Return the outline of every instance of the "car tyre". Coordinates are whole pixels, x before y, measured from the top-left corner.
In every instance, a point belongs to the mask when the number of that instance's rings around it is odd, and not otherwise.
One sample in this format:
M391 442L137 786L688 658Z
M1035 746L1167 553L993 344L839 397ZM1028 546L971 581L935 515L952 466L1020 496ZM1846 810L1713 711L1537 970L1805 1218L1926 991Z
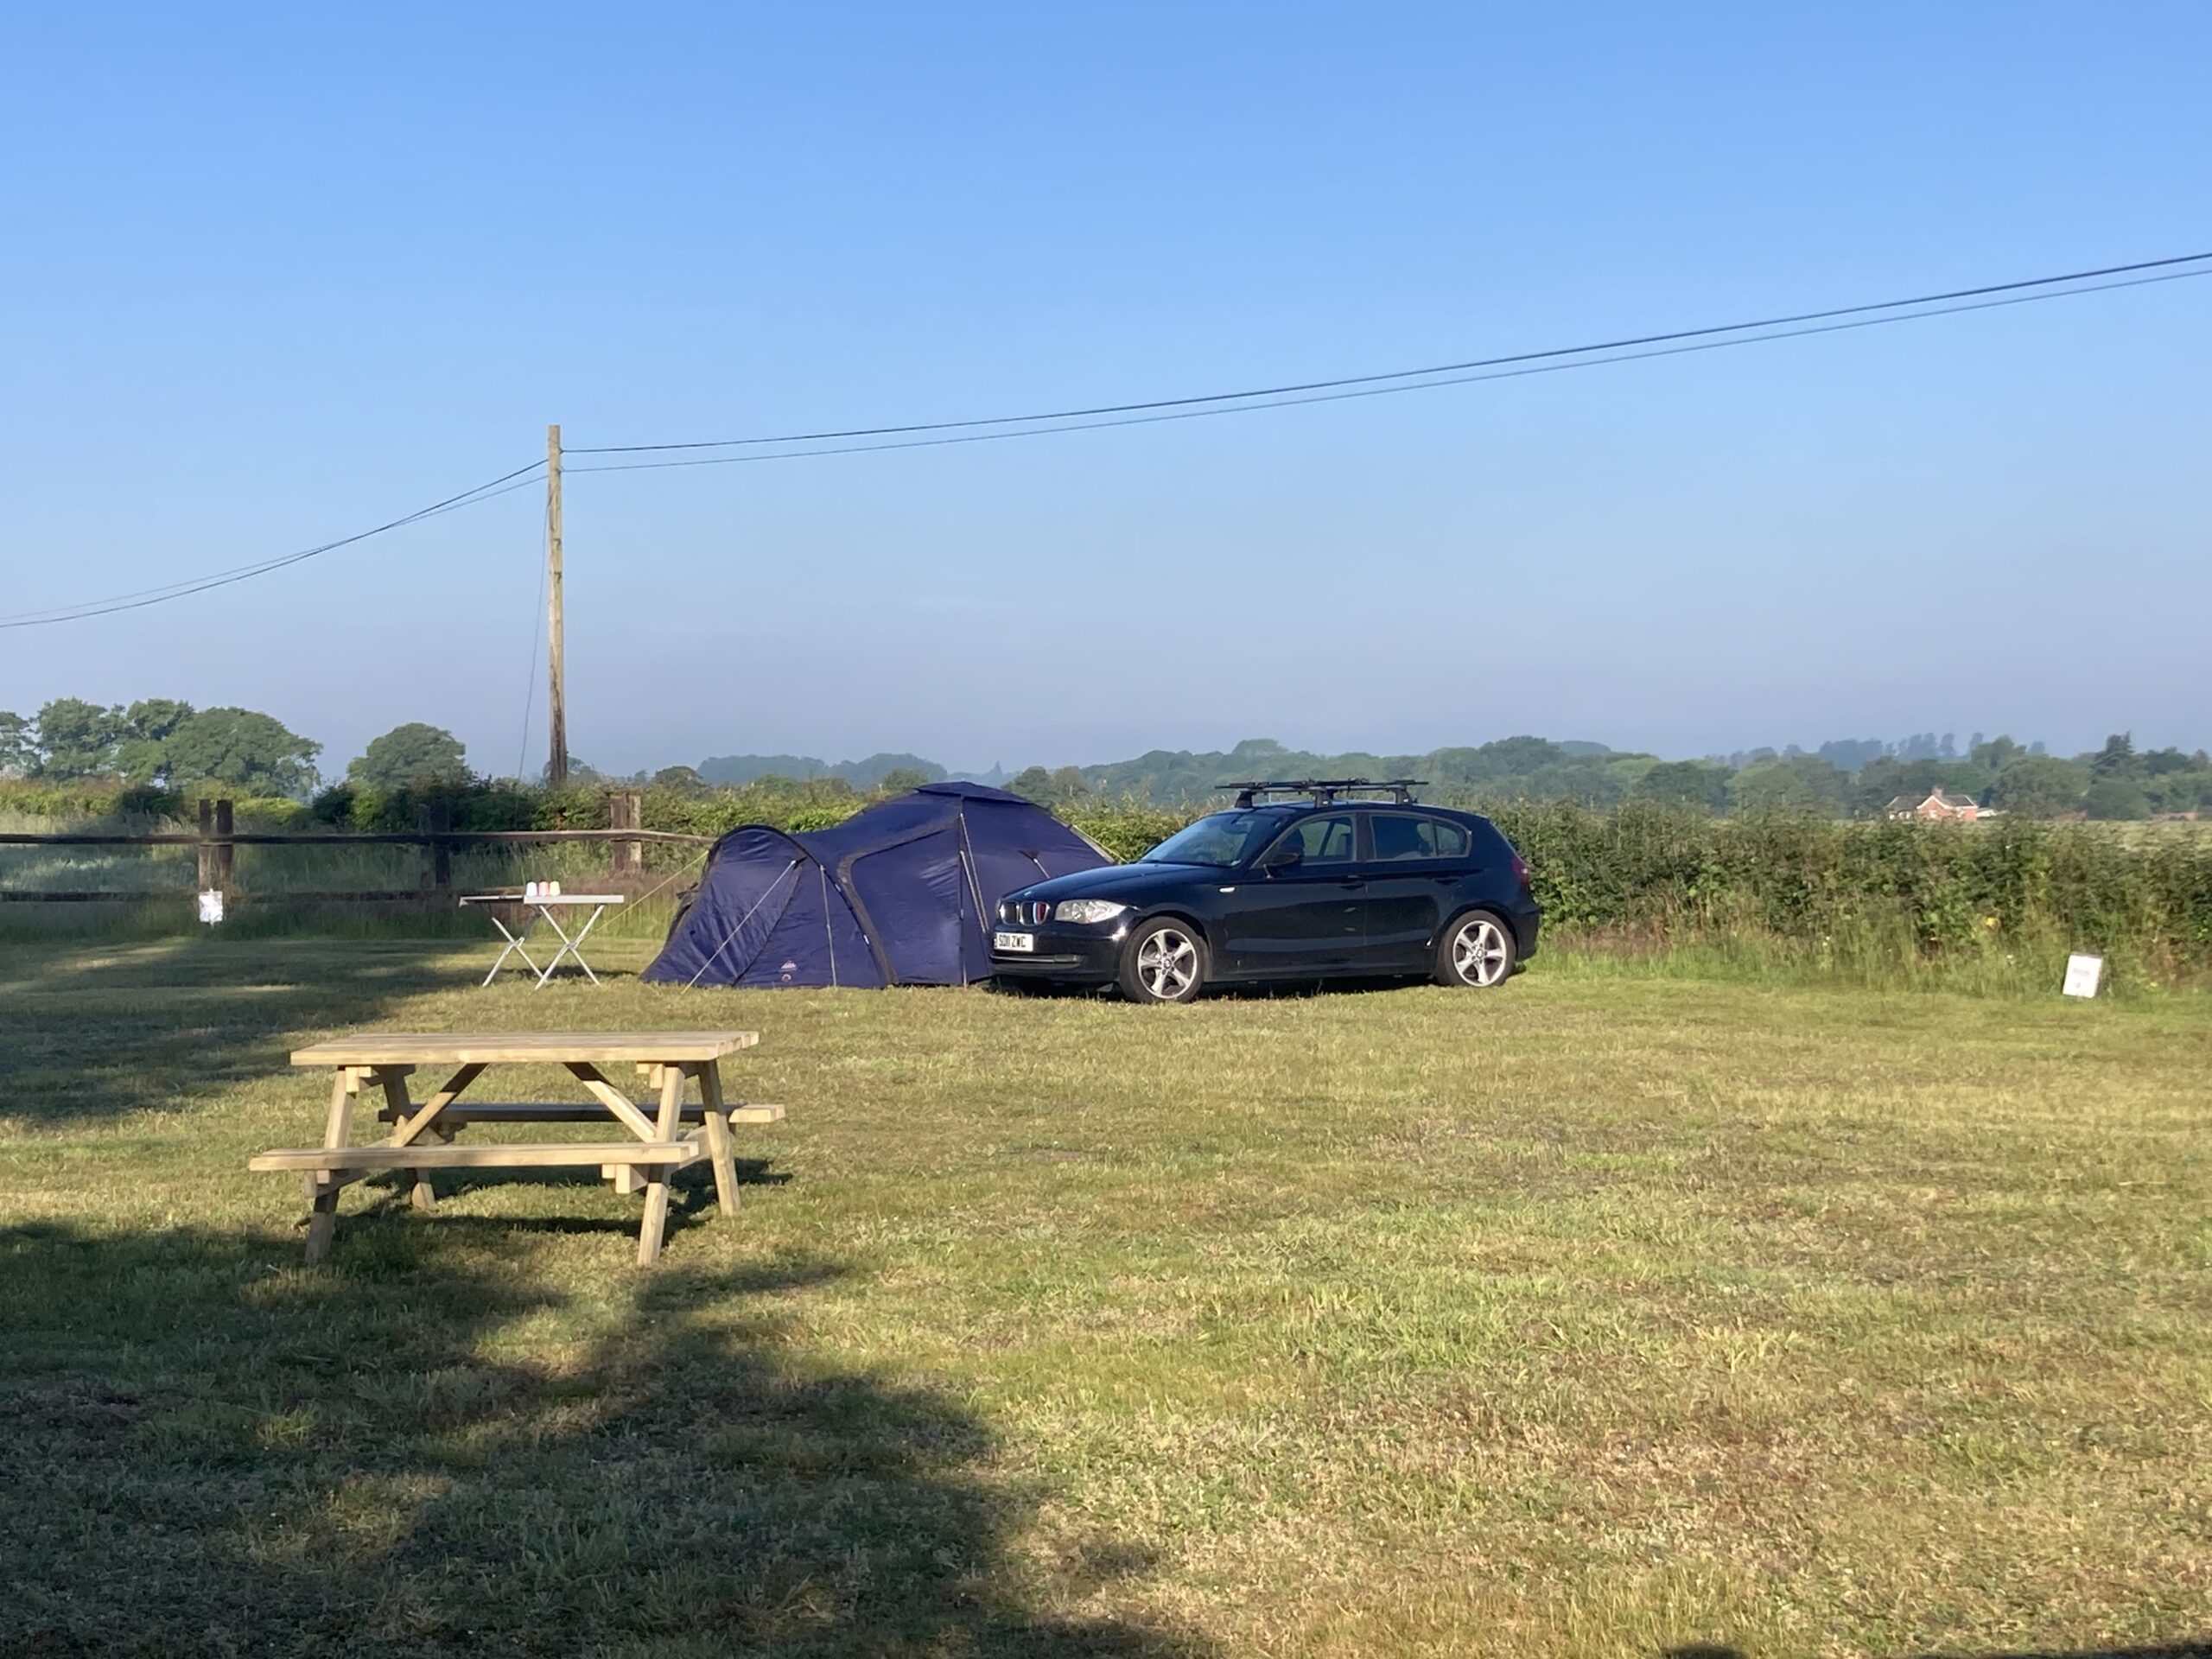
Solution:
M1503 982L1514 971L1517 953L1515 934L1503 918L1489 911L1473 911L1454 918L1441 937L1437 950L1433 976L1440 985L1469 988L1488 988Z
M1193 999L1203 987L1207 965L1204 938L1197 927L1177 918L1163 917L1143 924L1133 932L1123 950L1118 981L1122 991L1130 1001L1146 1003L1186 1002Z

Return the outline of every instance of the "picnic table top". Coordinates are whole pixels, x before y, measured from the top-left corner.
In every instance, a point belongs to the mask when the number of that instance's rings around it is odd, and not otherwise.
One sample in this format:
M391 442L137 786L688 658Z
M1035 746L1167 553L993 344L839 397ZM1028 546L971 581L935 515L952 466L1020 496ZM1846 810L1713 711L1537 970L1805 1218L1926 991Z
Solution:
M607 1064L634 1061L650 1064L711 1061L758 1044L756 1032L716 1031L439 1033L423 1033L371 1032L319 1043L293 1052L289 1058L295 1066L353 1066L517 1062Z

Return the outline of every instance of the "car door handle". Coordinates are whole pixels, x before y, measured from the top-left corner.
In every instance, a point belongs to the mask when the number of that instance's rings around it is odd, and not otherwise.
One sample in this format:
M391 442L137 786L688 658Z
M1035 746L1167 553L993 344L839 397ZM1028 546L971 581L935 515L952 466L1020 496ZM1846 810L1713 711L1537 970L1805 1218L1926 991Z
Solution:
M1363 889L1366 885L1365 880L1344 880L1339 885L1344 890L1357 890Z

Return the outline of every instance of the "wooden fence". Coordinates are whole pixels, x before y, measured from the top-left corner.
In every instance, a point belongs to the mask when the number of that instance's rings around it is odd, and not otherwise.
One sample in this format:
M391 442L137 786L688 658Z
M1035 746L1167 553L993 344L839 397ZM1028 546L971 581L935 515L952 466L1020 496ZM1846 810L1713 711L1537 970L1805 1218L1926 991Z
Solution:
M715 838L639 828L640 798L633 791L617 791L611 797L609 829L484 831L455 830L429 813L416 830L388 832L239 832L235 830L232 801L201 799L195 831L134 833L99 832L0 833L0 846L70 847L191 847L196 849L195 891L220 891L227 902L235 898L235 849L241 847L303 846L334 849L385 845L416 847L421 851L421 878L412 889L358 892L312 890L243 896L259 902L423 903L452 899L451 855L454 847L603 842L609 846L608 888L633 898L646 885L643 851L648 842L709 848ZM143 903L168 896L160 890L38 891L0 889L0 903Z

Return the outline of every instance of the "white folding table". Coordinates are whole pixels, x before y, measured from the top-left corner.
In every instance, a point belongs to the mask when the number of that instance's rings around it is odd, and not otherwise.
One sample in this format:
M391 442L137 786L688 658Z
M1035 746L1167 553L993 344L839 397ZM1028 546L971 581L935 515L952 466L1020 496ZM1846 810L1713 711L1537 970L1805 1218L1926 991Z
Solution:
M582 952L582 945L607 907L625 903L621 894L566 894L531 897L512 893L468 894L460 899L461 906L483 906L507 944L481 983L490 985L512 956L519 956L542 987L565 958L572 959L594 985L600 983ZM542 969L529 954L524 944L540 919L561 939L560 946ZM563 928L556 910L588 907L590 912L573 935ZM524 913L519 931L509 931L495 906L519 906Z

